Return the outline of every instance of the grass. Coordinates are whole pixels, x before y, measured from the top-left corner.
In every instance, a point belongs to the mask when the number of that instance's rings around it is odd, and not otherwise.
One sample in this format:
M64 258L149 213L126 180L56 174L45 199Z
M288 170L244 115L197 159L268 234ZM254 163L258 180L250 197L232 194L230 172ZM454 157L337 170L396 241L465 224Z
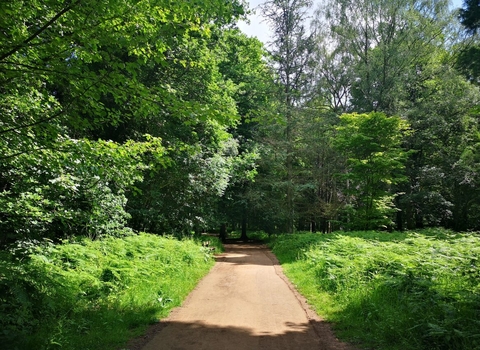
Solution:
M118 349L130 339L143 333L148 325L167 315L172 308L179 305L202 277L207 273L213 264L210 249L202 246L201 241L194 239L180 240L145 234L141 234L120 238L109 237L98 241L82 240L56 245L49 243L32 243L24 242L10 252L3 251L0 256L0 343L7 349L82 349L86 350L105 349ZM217 238L208 237L211 246L220 246Z
M321 316L334 323L339 336L368 348L395 350L405 349L414 350L471 350L480 349L480 237L475 234L457 234L441 229L431 229L417 232L395 233L355 232L325 235L317 234L302 234L275 236L270 244L283 266L287 275L305 296Z

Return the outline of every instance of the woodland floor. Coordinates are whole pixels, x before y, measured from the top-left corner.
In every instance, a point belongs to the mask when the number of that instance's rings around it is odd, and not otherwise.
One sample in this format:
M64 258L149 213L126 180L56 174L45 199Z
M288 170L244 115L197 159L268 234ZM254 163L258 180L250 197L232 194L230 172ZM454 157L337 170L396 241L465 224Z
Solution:
M187 350L248 350L257 349L288 350L310 349L327 350L354 350L353 346L340 342L334 335L329 324L321 320L308 306L305 300L295 289L285 276L275 256L263 245L235 243L225 245L226 252L216 257L217 263L207 276L200 282L181 307L173 310L169 317L152 326L144 337L132 340L125 348L131 350Z

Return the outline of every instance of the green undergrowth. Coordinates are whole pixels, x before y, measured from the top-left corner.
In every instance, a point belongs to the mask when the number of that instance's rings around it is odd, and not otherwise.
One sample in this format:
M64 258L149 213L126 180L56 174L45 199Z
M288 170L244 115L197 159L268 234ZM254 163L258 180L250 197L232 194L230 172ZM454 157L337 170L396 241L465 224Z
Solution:
M327 234L300 234L276 236L270 243L273 251L281 262L287 275L306 297L311 305L327 320L333 322L339 336L368 348L391 350L480 350L480 235L471 233L456 234L442 229L430 229L414 232L398 233L358 232Z
M264 242L268 242L270 237L270 235L269 235L263 231L251 231L247 232L248 241ZM228 233L227 238L228 239L240 239L241 237L241 231L233 231Z
M83 240L55 245L47 242L23 242L11 250L0 253L0 343L3 348L12 350L19 349L118 349L129 339L143 333L148 325L167 315L172 308L179 305L202 277L213 267L212 250L202 245L200 239L179 240L142 233L122 238L108 237L97 241ZM209 237L210 246L219 245L218 239Z

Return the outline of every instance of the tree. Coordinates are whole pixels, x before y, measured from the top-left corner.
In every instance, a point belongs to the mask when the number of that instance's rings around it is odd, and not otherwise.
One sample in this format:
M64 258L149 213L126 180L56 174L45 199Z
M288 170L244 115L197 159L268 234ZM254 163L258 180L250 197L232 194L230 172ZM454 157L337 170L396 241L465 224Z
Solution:
M188 114L180 114L167 104L160 115L153 115L146 120L138 120L132 130L147 132L160 137L170 147L165 156L168 160L166 168L162 163L148 176L140 187L142 195L131 196L129 211L132 215L132 224L136 229L159 233L175 231L185 233L213 228L225 223L242 224L246 229L247 202L244 193L255 172L256 147L252 139L252 130L262 117L269 99L269 90L272 84L271 73L263 59L264 55L263 47L258 40L247 37L237 30L216 28L208 40L194 43L189 41L182 50L178 49L177 58L188 66L186 71L180 63L152 67L145 79L152 87L167 84L172 87L171 93L177 96L184 108L190 106ZM131 129L121 126L120 131ZM127 126L133 127L130 121Z
M344 157L334 146L335 127L338 123L338 118L334 109L316 108L313 100L309 105L310 109L302 119L299 126L302 138L297 140L298 154L298 162L302 167L297 179L299 191L299 196L297 206L299 213L299 225L302 230L308 230L313 232L320 231L324 233L329 233L338 228L338 217L344 206L346 198L342 191L342 183L336 175L344 171L345 167Z
M347 171L340 176L347 182L345 192L351 196L351 212L347 211L348 219L352 221L347 223L350 229L374 229L390 227L393 225L391 215L396 210L393 200L397 194L392 193L392 186L406 180L403 172L408 153L402 149L401 145L405 133L408 129L408 124L402 119L398 117L387 117L384 113L372 112L368 114L344 114L340 116L340 124L336 129L337 133L334 141L336 146L344 155L347 159Z
M461 22L465 27L471 34L476 34L478 29L480 28L480 0L464 0L463 4L464 8L460 9L459 16Z
M313 34L307 32L306 26L307 14L313 3L311 0L270 0L261 5L263 15L270 25L273 31L273 38L270 44L270 54L272 58L272 63L282 90L278 108L284 125L282 147L285 154L284 161L285 170L284 175L285 206L286 230L291 233L294 231L295 215L295 194L294 173L295 151L294 147L296 119L301 115L301 107L306 98L306 94L310 79L309 71L311 64L313 45Z
M235 87L234 97L240 118L239 124L232 132L239 146L230 183L224 195L219 203L220 213L234 227L238 224L241 228L241 240L248 241L247 230L252 204L248 199L248 193L257 172L258 148L257 142L254 138L255 132L259 125L264 122L265 115L271 113L271 104L273 92L276 88L273 81L273 75L265 60L266 52L261 42L254 38L250 38L236 30L223 31L217 46L218 50L216 54L220 58L219 69L224 78L232 82Z
M471 82L475 84L480 85L480 60L477 58L480 57L480 44L473 42L468 42L465 46L460 48L455 65L458 70Z
M128 192L137 190L135 186L143 180L143 173L148 166L142 160L144 153L154 154L158 159L162 158L163 149L159 139L149 137L145 142L129 141L122 145L109 141L94 141L66 138L56 143L55 149L47 149L29 154L25 153L16 157L8 163L2 165L2 189L0 196L1 219L0 224L1 229L0 244L19 239L33 239L46 238L55 239L59 237L83 235L94 238L104 235L118 235L129 231L127 224L129 216L125 209Z
M478 41L477 31L480 26L480 0L464 0L464 8L459 10L459 18L462 25L470 36L459 48L456 65L459 70L473 83L480 84L480 45Z
M209 0L198 3L174 2L160 0L98 1L87 0L62 2L29 0L25 2L1 2L0 7L0 158L2 162L0 178L0 223L14 239L28 236L49 235L87 234L93 237L125 226L128 215L125 211L127 198L146 174L166 168L175 161L191 160L196 164L186 176L197 173L201 189L219 193L225 188L225 174L231 166L219 156L232 145L226 129L234 126L237 115L234 101L218 75L217 67L201 69L211 55L204 54L212 29L229 25L244 12L240 1ZM197 88L192 83L202 82L202 73L211 76ZM183 134L180 139L172 132L176 125ZM86 230L81 229L92 216L96 218ZM115 223L108 230L98 221ZM153 136L147 141L144 136L150 131ZM68 193L72 200L63 199Z
M15 153L36 150L60 133L57 121L82 131L106 123L117 123L125 114L138 116L158 110L157 96L168 96L165 89L153 90L140 83L140 69L148 59L164 65L171 57L170 53L176 42L196 35L203 36L208 34L213 19L221 23L228 23L243 10L237 1L228 2L212 0L196 5L158 1L73 1L67 2L31 0L19 3L7 2L1 4L1 19L0 82L2 86L0 110L2 140L16 146ZM122 105L127 106L128 114L117 107ZM3 157L9 157L15 154L7 152ZM8 109L11 105L17 106L14 110Z
M420 72L415 84L411 86L411 100L405 101L408 112L407 116L414 131L406 138L405 147L415 151L408 160L406 173L410 180L402 189L405 194L401 200L401 207L405 213L404 219L409 229L426 225L441 225L458 229L466 229L469 221L466 214L476 205L475 176L473 176L475 165L475 157L465 156L470 152L466 151L475 148L477 128L476 116L478 112L474 106L478 105L479 97L478 88L468 82L450 66L448 56L443 61L438 59Z
M423 66L434 48L442 44L443 30L448 22L448 2L410 0L390 1L379 0L369 1L331 0L318 10L316 23L322 35L319 39L321 52L325 52L324 67L318 71L322 85L318 88L332 92L331 98L338 106L348 95L349 103L342 102L340 106L348 106L349 110L361 112L382 111L388 114L398 114L406 94L405 87L410 75ZM331 78L332 63L337 70L342 69L348 73Z

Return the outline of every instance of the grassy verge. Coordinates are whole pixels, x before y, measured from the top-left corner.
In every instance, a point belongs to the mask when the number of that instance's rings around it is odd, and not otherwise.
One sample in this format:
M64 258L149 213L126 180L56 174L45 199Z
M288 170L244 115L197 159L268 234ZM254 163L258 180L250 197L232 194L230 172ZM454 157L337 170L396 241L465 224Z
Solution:
M172 308L180 304L200 279L206 274L213 264L210 248L203 248L201 242L191 239L182 241L146 234L141 234L122 238L107 238L96 241L85 240L58 245L24 243L12 251L0 253L0 344L7 349L118 349L129 339L141 334L149 324L167 315ZM207 238L215 244L216 238Z
M343 338L375 349L396 350L404 349L415 350L469 350L480 349L480 236L473 234L455 234L445 230L437 229L403 233L356 232L326 235L314 234L285 235L275 237L271 243L273 251L282 263L286 273L292 281L307 298L320 315L334 323L339 335Z

